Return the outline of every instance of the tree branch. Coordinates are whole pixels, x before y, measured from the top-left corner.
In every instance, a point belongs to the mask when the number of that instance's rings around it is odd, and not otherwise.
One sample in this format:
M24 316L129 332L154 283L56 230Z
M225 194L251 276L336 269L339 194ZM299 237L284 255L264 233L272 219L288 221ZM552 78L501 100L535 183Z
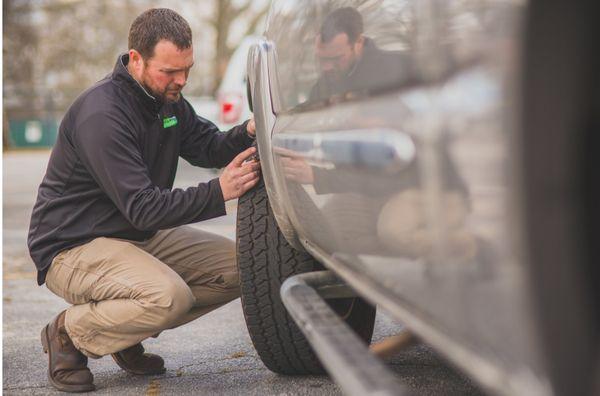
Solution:
M251 19L244 35L249 35L254 33L258 24L266 14L268 10L268 5L261 10Z
M239 16L246 12L250 7L253 1L249 0L246 3L241 6L237 8L233 8L232 13L232 18L230 19L235 19Z

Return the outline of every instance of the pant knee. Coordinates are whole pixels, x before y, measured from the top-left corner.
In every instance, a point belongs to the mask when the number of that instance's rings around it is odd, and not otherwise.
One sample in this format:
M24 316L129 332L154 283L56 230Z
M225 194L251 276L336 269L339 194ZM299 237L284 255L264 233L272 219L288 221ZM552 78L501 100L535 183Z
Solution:
M223 274L220 275L217 281L219 283L220 283L223 288L230 289L238 289L240 285L240 283L238 271L234 270L223 273Z
M195 298L187 285L183 284L167 284L162 286L159 293L148 300L148 310L153 318L155 326L159 328L166 328L176 321L191 310L195 303Z

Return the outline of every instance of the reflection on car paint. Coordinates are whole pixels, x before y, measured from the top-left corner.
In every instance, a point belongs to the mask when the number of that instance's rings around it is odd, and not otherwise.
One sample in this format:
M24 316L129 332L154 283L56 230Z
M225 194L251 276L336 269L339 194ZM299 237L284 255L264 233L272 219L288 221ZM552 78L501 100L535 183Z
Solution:
M308 135L289 132L273 136L273 150L276 155L301 157L314 163L334 167L348 166L362 168L369 168L377 171L396 172L403 170L414 160L416 148L410 136L397 131L382 129L367 130L335 131L324 133L315 132Z
M272 135L272 151L276 175L281 183L281 202L301 238L371 279L442 334L461 351L456 360L485 383L497 389L510 381L508 393L548 394L539 347L534 338L524 268L514 241L511 204L510 143L515 95L510 84L514 77L520 17L524 10L522 2L485 3L412 1L357 2L356 10L363 20L362 46L371 48L357 56L355 41L338 38L342 45L335 47L336 33L323 40L323 30L330 29L330 14L350 1L336 2L336 7L323 1L302 3L275 2L266 35L277 55L270 63L269 76L277 76L272 95L281 101ZM342 56L354 57L348 68ZM324 75L333 71L341 76Z

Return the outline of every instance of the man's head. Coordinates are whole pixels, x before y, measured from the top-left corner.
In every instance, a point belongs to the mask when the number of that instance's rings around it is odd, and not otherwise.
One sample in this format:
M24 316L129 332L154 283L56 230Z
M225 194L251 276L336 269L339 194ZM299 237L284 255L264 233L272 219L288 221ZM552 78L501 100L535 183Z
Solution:
M360 13L355 9L351 7L343 7L335 10L328 15L322 25L316 44L316 52L322 73L328 77L339 78L349 73L362 55L364 41L363 32L363 22Z
M192 44L192 34L189 25L184 18L170 9L160 8L147 10L136 18L130 27L129 36L129 57L128 70L132 75L149 93L162 102L174 102L179 100L181 91L185 85L191 68L194 62Z

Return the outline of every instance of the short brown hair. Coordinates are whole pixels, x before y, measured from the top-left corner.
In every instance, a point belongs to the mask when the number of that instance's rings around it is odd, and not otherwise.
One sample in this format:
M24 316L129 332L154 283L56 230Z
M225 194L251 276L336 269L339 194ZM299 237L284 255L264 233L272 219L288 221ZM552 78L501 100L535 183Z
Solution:
M190 26L184 18L174 11L166 8L154 8L146 11L139 15L133 22L130 28L128 40L129 49L134 49L139 52L144 59L149 59L153 57L156 44L160 41L164 39L169 41L176 45L178 49L186 49L191 47L192 43L192 34Z
M350 7L344 7L335 10L328 14L322 24L320 31L320 38L322 43L329 43L333 38L339 34L344 33L348 36L349 43L355 43L359 37L363 32L363 22L361 14L354 8Z

